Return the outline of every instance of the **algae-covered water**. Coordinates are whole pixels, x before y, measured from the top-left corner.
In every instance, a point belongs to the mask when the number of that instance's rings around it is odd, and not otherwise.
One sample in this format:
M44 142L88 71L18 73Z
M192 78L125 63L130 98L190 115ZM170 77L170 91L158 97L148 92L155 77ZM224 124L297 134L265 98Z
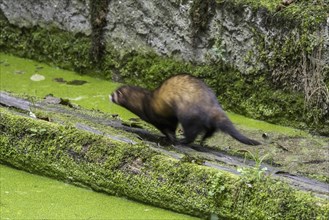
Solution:
M13 92L17 94L25 94L29 96L34 96L39 98L43 98L49 94L65 99L67 99L72 103L76 104L88 109L93 109L111 113L115 113L120 112L120 116L126 119L134 116L129 112L118 106L110 102L108 96L113 91L119 86L119 84L85 75L80 75L74 72L65 70L45 64L22 58L2 53L0 53L0 67L1 71L0 78L0 89L3 91Z
M158 208L130 201L125 199L94 192L90 190L77 187L44 177L35 175L8 167L0 164L0 196L0 219L6 220L7 219L73 219L140 219L196 219L196 218L172 212Z

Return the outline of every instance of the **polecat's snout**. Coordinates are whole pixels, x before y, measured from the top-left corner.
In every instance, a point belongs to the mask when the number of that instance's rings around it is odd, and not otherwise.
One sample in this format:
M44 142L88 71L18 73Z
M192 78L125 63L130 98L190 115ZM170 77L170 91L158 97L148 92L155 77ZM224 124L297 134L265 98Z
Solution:
M117 103L117 99L116 96L117 98L116 93L111 93L113 94L109 95L109 100L114 103Z

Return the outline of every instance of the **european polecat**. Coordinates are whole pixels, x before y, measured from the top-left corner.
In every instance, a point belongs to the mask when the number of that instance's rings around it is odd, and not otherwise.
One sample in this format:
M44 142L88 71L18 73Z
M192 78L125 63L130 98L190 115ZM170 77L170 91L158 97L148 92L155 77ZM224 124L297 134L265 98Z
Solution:
M110 100L115 103L126 108L138 116L145 121L153 125L158 129L171 141L176 143L176 136L175 134L178 123L181 123L185 138L178 143L187 144L193 142L200 133L204 133L202 142L213 135L215 131L220 130L230 135L237 140L245 144L252 145L258 145L262 143L248 138L237 131L220 106L214 93L204 82L197 78L186 74L182 74L173 76L164 81L158 88L152 91L139 87L126 85L119 88L110 95Z

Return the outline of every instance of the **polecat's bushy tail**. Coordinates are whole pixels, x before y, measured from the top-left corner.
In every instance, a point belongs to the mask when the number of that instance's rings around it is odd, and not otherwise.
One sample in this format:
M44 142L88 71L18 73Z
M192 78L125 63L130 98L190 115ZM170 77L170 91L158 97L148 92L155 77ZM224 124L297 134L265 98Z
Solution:
M236 129L232 123L227 117L226 119L221 121L218 124L217 122L217 126L221 131L226 133L233 137L235 139L242 143L249 145L260 145L261 143L255 140L250 139L243 135L237 130Z

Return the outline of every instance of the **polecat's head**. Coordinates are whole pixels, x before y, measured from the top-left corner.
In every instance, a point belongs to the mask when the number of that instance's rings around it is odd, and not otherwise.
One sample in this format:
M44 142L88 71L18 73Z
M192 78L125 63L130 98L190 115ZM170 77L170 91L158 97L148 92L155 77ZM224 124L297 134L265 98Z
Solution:
M135 102L141 101L141 100L145 95L149 93L148 91L142 88L135 86L125 85L120 87L116 90L109 96L110 100L111 101L116 104L124 106L125 104L129 103L131 104Z
M109 96L110 101L116 104L121 105L123 104L126 98L125 96L126 92L127 94L128 86L122 86L116 90L110 95Z
M145 112L145 106L148 106L152 94L149 90L141 88L142 87L124 85L120 87L112 93L109 97L112 102L125 108L129 110L140 117L146 119Z

